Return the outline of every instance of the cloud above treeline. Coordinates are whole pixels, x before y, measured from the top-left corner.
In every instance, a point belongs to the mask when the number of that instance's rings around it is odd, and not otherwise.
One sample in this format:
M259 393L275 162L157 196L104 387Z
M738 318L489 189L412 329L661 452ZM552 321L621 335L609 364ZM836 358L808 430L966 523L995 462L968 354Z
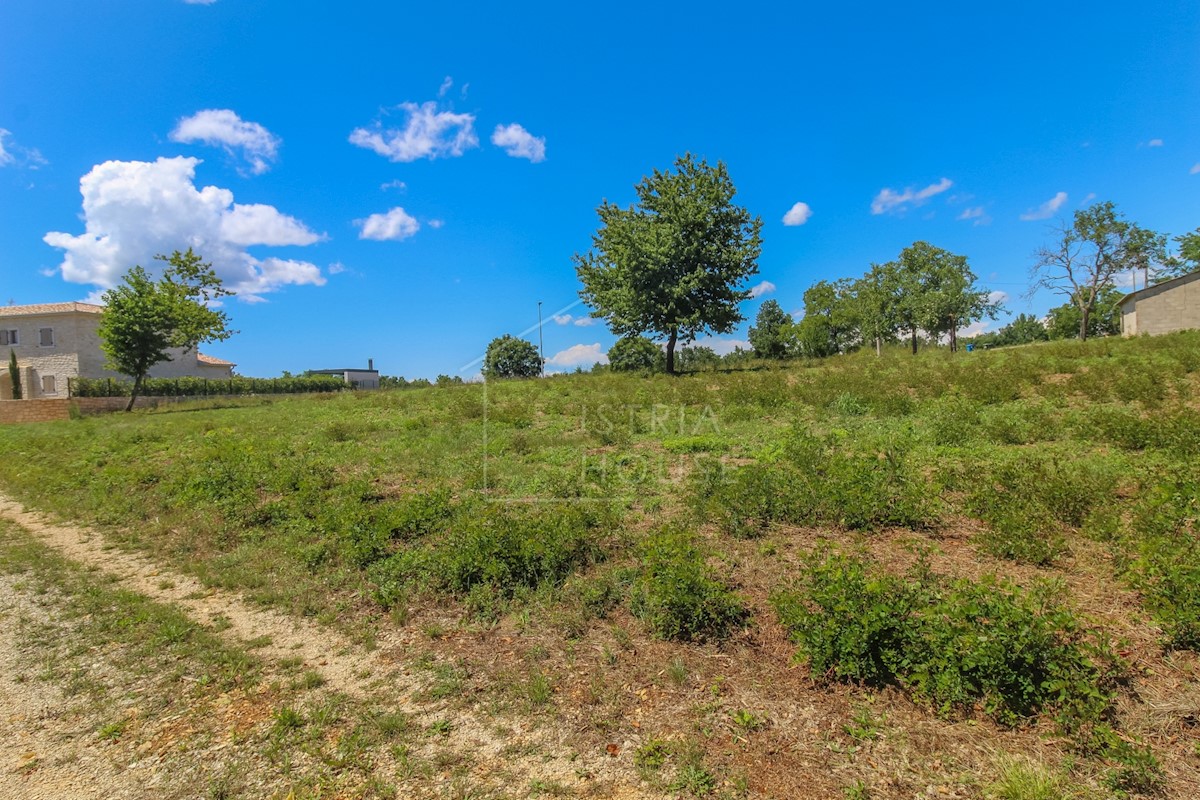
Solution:
M785 226L803 226L811 217L812 211L809 205L803 202L796 202L785 214L782 221Z
M1060 191L1051 198L1036 208L1030 209L1018 217L1023 221L1035 221L1047 219L1051 217L1064 205L1068 198L1068 193Z
M421 104L406 102L387 111L371 125L354 129L348 139L354 145L368 149L395 162L411 162L422 158L430 160L460 156L470 149L478 147L479 141L474 129L475 115L440 109L437 101L428 101ZM386 118L398 112L402 118L397 125L385 124Z
M416 234L420 227L419 222L401 207L395 207L387 212L372 214L364 220L355 221L361 228L359 238L368 240L385 241L400 241Z
M202 143L206 145L221 147L234 158L239 157L248 163L252 173L256 175L266 173L277 158L281 140L259 123L246 121L231 109L207 109L181 119L169 135L170 140L181 143Z
M491 140L493 144L504 149L508 156L519 158L524 158L534 163L545 161L545 138L533 136L519 124L513 123L508 125L498 125L492 135Z
M598 342L591 344L577 344L558 352L546 359L546 366L561 367L590 366L597 363L608 364L608 357Z
M127 270L137 264L153 272L160 268L154 256L192 247L242 301L263 301L265 295L290 285L323 285L326 280L317 266L307 261L250 255L248 246L307 246L325 239L299 220L266 204L238 204L230 190L214 186L196 187L194 180L199 158L177 157L152 161L109 161L95 166L80 179L84 233L48 232L42 240L65 253L56 271L67 281L106 289L116 285Z
M902 213L913 207L918 207L925 204L929 199L950 189L955 184L949 179L943 177L937 182L920 189L908 187L900 191L886 187L879 192L871 203L871 212L874 216L889 213Z

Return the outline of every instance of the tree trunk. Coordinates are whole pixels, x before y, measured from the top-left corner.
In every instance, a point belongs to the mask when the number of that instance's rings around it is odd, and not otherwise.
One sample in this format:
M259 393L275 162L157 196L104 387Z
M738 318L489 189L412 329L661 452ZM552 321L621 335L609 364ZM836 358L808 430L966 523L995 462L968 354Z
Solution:
M1081 321L1079 335L1080 340L1083 341L1087 339L1087 331L1090 313L1090 308L1084 306L1081 310Z
M674 329L670 331L666 354L666 370L668 374L675 375L675 364L674 353L677 340L677 333Z
M875 338L875 349L876 355L878 358L881 354L881 337L877 335Z
M949 333L950 352L957 353L957 322L952 322Z
M918 351L917 330L915 326L911 328L911 351L913 355L916 355Z
M130 412L133 408L140 391L143 379L143 376L139 375L135 377L135 380L131 392L130 400L125 409L126 412Z

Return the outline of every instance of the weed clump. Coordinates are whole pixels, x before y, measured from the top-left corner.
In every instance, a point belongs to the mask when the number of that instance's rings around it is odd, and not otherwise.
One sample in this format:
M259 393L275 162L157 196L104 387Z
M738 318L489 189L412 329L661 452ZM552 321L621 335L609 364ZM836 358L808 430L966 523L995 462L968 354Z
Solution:
M742 539L760 535L771 521L807 525L833 525L853 530L873 530L892 526L919 529L933 525L938 518L931 490L901 445L869 453L837 451L832 441L822 441L805 433L796 433L783 445L782 452L762 461L727 472L716 467L698 470L693 491L693 505L703 517L714 520L728 533Z
M1044 711L1056 711L1067 728L1100 720L1109 712L1112 696L1109 688L1119 664L1111 651L1056 601L1052 587L1041 587L1027 592L990 577L978 583L937 576L921 562L905 576L892 575L861 559L824 551L810 558L806 577L798 589L775 595L774 606L815 675L879 686L897 684L944 715L978 706L1001 724L1015 725Z
M1131 522L1133 554L1127 570L1129 580L1143 595L1146 606L1165 631L1169 647L1200 651L1200 548L1200 472L1177 476L1150 489L1134 511Z
M634 614L645 621L655 635L665 639L690 640L724 637L748 619L748 611L740 598L717 574L708 562L706 553L698 547L693 537L680 530L664 529L653 534L643 543L641 557L643 566L641 574L635 583L631 607Z
M483 611L497 602L510 599L521 592L535 589L544 584L559 585L573 573L602 559L604 552L597 540L602 517L575 507L554 507L552 511L517 509L488 505L460 515L447 535L392 555L370 566L367 573L374 583L376 599L387 608L403 595L406 589L424 584L428 588L468 599L474 610Z

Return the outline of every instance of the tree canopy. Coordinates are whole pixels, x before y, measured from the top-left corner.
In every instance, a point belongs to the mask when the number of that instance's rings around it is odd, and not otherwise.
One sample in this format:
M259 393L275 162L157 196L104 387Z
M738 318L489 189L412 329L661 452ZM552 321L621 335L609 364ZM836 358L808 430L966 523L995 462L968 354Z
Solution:
M743 281L757 273L757 259L761 250L761 220L732 202L736 191L723 162L712 166L687 154L677 159L673 171L655 171L635 186L638 202L624 209L605 200L597 210L601 223L588 253L574 255L583 300L595 309L592 316L604 318L615 333L622 335L654 334L666 338L666 369L674 373L676 344L690 342L703 332L727 333L743 319L737 305L749 297Z
M750 327L748 337L755 354L760 358L769 359L782 359L789 355L791 332L794 322L775 300L767 300L760 306L754 325Z
M543 369L543 361L536 346L525 340L506 334L489 342L486 352L482 371L485 378L527 378L540 376Z
M111 369L133 378L134 382L127 410L131 410L151 368L161 362L172 360L171 350L191 351L201 343L228 339L235 331L229 330L227 314L211 306L214 301L234 293L224 288L210 265L190 248L185 252L175 251L170 256L156 255L155 259L166 262L167 266L159 279L154 281L143 267L135 265L124 275L123 283L103 293L104 308L98 330L102 348Z
M1038 249L1032 275L1031 294L1041 287L1063 295L1078 308L1078 337L1085 340L1091 331L1090 320L1102 292L1114 286L1116 274L1129 270L1143 270L1148 277L1151 268L1166 264L1166 237L1141 227L1123 218L1112 202L1102 202L1076 211L1072 223L1058 227L1058 241Z

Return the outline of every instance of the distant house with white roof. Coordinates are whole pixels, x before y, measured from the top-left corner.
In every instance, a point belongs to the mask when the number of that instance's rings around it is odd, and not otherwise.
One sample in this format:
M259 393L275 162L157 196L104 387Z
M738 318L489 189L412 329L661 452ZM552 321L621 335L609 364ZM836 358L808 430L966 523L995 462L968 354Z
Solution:
M11 379L7 368L10 350L16 353L23 395L25 399L67 397L70 380L76 378L126 378L104 367L106 359L101 349L98 328L103 306L79 302L49 304L0 306L0 399L12 399ZM157 364L150 371L150 376L158 378L195 377L226 379L232 377L234 363L193 351L171 351L171 360Z

